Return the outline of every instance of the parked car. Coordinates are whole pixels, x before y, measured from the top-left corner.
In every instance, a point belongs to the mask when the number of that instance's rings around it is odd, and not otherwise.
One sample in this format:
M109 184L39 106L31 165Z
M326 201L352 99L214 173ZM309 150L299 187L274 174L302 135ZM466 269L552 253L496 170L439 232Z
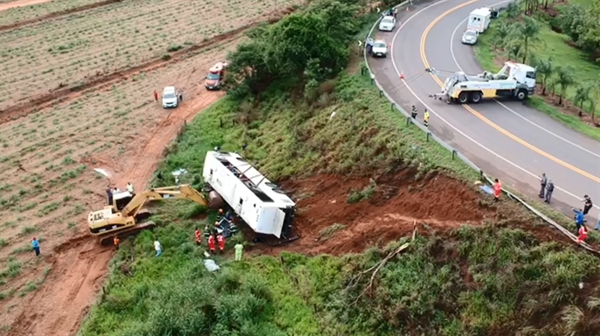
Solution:
M386 31L390 32L393 31L396 25L396 19L392 16L386 16L380 21L379 26L379 30L382 31Z
M377 40L373 42L372 53L373 57L387 57L387 52L388 50L386 42L381 40Z
M462 38L462 42L463 44L474 45L477 43L478 38L478 34L476 31L472 30L466 30L463 34Z
M162 104L163 108L174 108L178 107L179 99L179 94L177 90L174 86L168 86L163 89L162 100Z

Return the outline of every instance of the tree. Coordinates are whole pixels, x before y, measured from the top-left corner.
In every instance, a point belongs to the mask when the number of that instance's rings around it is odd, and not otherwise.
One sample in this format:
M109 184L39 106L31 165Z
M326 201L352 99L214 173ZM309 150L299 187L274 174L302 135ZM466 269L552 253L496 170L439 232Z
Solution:
M552 76L554 72L554 66L552 57L548 57L547 59L542 59L536 58L532 65L536 68L537 75L540 80L542 88L542 95L546 95L546 91L548 86L548 81Z
M577 86L576 89L575 94L573 98L573 104L577 106L583 111L583 107L584 103L592 101L591 100L591 92L592 86L587 83L583 83L583 84ZM582 113L580 110L579 114L581 117Z
M508 19L512 19L516 18L521 14L521 10L518 3L516 2L510 2L507 6L505 11L505 15Z
M600 81L596 80L591 86L590 98L591 109L590 109L592 121L594 123L596 123L595 119L595 114L598 101L600 101Z
M575 82L573 74L574 69L570 66L560 66L556 68L556 84L560 86L559 105L563 104L566 108L566 97L567 89L576 83Z
M537 43L541 42L539 36L540 30L540 26L538 22L533 18L529 17L525 17L523 23L518 26L517 35L519 39L523 40L522 53L522 62L526 63L529 53L531 47L533 43Z
M564 34L568 35L571 40L576 43L579 41L580 34L585 26L587 18L587 11L580 4L576 4L566 6L561 9L561 13L558 17L558 24L560 28Z
M504 50L508 43L512 38L514 32L515 26L505 21L500 21L499 25L496 28L494 38L492 44L494 49L500 48Z

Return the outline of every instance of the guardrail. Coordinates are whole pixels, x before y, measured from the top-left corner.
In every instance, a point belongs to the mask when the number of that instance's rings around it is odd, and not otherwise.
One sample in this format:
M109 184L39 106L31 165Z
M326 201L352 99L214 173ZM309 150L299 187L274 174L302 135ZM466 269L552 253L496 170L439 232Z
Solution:
M394 100L384 89L377 80L368 63L368 56L366 48L363 48L363 52L364 62L372 83L379 89L380 95L384 96L391 104L391 108L396 110L405 116L407 125L411 123L416 126L424 132L427 140L432 139L445 148L450 152L452 159L458 158L480 174L481 181L493 185L493 179L482 171L483 170L476 165L465 156L454 148L432 133L428 128L412 119L409 113L398 104ZM577 238L573 233L539 211L516 195L503 188L502 192L512 199L521 204L530 211L543 220L555 228L576 243ZM370 38L382 17L381 15L370 29L365 39ZM600 251L595 250L588 244L584 242L580 245L587 250L596 254L600 255ZM413 0L408 0L393 7L393 9L399 9L413 3Z

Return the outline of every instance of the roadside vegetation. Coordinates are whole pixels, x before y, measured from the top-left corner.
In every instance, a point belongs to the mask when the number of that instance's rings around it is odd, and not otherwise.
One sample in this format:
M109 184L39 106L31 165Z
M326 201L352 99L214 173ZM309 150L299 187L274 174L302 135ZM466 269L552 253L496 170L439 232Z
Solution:
M497 69L504 61L509 59L530 64L538 69L538 95L531 98L531 103L534 107L572 128L596 140L600 140L600 123L597 116L600 92L600 43L597 37L600 32L597 21L600 16L600 1L583 0L576 3L554 2L549 0L540 2L521 1L517 4L510 4L497 21L493 22L489 31L482 35L474 52L482 66L487 69Z
M596 257L553 240L558 237L530 216L513 214L510 202L502 202L506 215L487 219L482 227L463 226L450 232L429 232L426 236L402 237L384 247L374 247L361 254L340 256L308 256L284 252L277 257L252 255L255 247L247 242L243 262L232 262L230 253L214 256L222 271L210 274L203 265L203 247L193 244L193 230L214 221L215 214L190 203L177 202L161 207L154 220L160 227L124 241L111 264L111 273L100 303L93 307L80 332L81 336L104 335L370 335L504 335L519 333L526 335L600 334L600 291L596 290L600 268ZM361 71L353 66L348 46L370 17L355 19L360 8L349 1L342 3L323 0L312 2L306 10L287 17L272 26L262 26L248 34L250 39L229 56L233 76L239 83L229 89L231 94L197 116L170 150L159 170L164 179L153 184L173 184L171 172L182 167L189 172L185 182L200 186L203 160L207 151L221 145L222 150L243 152L244 156L274 181L319 173L373 175L393 168L413 166L416 182L435 170L472 183L478 175L435 142L427 142L423 133L395 112ZM325 241L346 228L341 224L332 222L332 228L319 233ZM152 241L159 236L165 252L156 259ZM368 187L354 191L357 204L369 194ZM228 250L243 238L236 236L227 241ZM322 27L328 27L330 34L324 37Z

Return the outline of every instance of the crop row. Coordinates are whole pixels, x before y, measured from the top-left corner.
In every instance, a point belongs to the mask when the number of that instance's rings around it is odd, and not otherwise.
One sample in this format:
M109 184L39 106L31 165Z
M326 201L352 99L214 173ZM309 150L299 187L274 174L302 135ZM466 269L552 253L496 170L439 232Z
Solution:
M285 4L276 0L253 0L246 3L235 2L219 4L186 0L173 0L166 2L145 1L141 2L126 2L93 10L25 28L0 34L0 45L6 46L0 54L0 69L3 73L4 85L0 86L0 108L10 105L16 100L53 89L61 85L73 85L87 77L107 73L163 56L170 50L175 50L239 27L259 18L265 11ZM141 5L149 2L154 4L150 6Z
M0 16L0 26L13 24L27 20L34 19L38 17L58 12L68 10L95 3L105 1L103 0L70 0L66 1L62 0L58 0L30 6L12 8L2 12Z
M44 207L53 201L46 196L50 193L70 193L74 187L76 194L82 194L88 185L75 187L71 184L86 173L79 162L81 157L109 150L117 161L129 146L141 140L144 128L165 117L167 112L153 101L152 92L166 85L175 85L183 89L185 101L194 95L207 93L201 85L204 72L234 46L234 41L165 68L137 75L129 80L120 82L108 90L89 93L74 101L58 105L51 111L36 113L0 126L0 142L3 146L0 158L0 170L14 173L0 184L0 202L5 202L0 208L0 217L9 222L17 217L30 221L32 225L45 220ZM21 163L26 171L18 170L17 165ZM67 211L75 211L70 202Z

